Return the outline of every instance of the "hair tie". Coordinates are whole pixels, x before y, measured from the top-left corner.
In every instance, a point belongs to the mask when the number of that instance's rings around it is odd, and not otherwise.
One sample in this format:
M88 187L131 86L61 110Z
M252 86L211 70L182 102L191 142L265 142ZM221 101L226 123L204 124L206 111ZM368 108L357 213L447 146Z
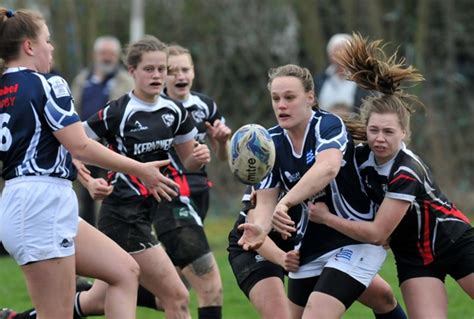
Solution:
M6 12L6 16L9 18L13 17L14 15L15 17L15 14L13 10L12 9L8 9Z

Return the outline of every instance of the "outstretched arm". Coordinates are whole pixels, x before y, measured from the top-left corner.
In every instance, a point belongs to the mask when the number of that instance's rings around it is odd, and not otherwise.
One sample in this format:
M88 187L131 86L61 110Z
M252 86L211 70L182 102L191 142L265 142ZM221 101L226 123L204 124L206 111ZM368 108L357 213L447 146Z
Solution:
M328 208L324 203L319 202L315 204L309 204L309 208L310 212L309 216L311 221L323 224L336 230L356 240L377 245L381 245L385 243L406 213L410 206L410 202L389 198L385 198L377 212L374 221L369 222L361 221L348 220L331 213Z

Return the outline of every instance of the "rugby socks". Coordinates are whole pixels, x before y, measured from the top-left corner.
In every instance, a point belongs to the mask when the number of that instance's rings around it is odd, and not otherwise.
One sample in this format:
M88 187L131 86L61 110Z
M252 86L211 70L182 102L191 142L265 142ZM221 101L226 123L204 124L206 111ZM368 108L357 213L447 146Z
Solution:
M383 314L376 314L374 313L376 319L406 319L408 318L402 307L401 307L399 303L397 303L397 306L391 311L387 313Z
M204 307L198 308L198 318L201 319L221 319L222 317L222 306L207 306L209 307Z
M143 286L139 285L137 297L137 305L139 306L157 310L162 311L162 309L158 309L155 300L155 296L149 291L145 288Z
M17 313L14 317L13 315L13 319L36 319L36 312L34 308L30 309L21 313Z
M77 292L75 296L74 307L74 314L73 318L75 319L79 319L85 317L85 316L82 311L80 304L80 299L79 297L81 292Z

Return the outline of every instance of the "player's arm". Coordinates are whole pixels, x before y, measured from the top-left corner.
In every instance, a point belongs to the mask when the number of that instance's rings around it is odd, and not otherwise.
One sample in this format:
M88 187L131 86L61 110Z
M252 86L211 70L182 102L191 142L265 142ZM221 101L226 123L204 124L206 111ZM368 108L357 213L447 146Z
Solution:
M228 154L227 152L228 142L231 135L231 129L218 119L212 123L207 122L205 123L207 128L207 135L209 138L211 146L215 152L218 159L222 161L227 160Z
M248 216L247 222L240 225L239 229L245 231L238 243L246 250L259 248L263 243L268 233L270 232L272 223L272 214L278 198L279 188L272 188L268 189L257 190L256 193L257 202L253 213Z
M343 154L339 149L332 148L320 152L316 157L316 161L292 189L278 202L288 207L292 207L300 203L321 191L336 177L340 169L343 156Z
M333 148L321 151L317 156L315 162L311 167L298 182L278 203L273 214L273 227L285 237L291 237L291 234L296 231L294 224L288 214L288 210L292 207L302 202L321 191L337 176L341 165L343 154L339 149Z
M174 147L179 158L183 164L186 169L192 171L196 171L200 169L204 165L210 162L210 154L209 149L207 145L198 143L196 140L192 139L180 144L175 144Z
M161 197L171 200L171 196L177 196L177 192L173 189L179 186L170 179L162 175L158 168L169 164L169 160L141 163L121 155L107 148L101 144L87 137L81 123L75 122L53 133L60 143L71 153L72 157L89 164L120 172L137 176L151 189L153 195L158 199Z
M277 246L272 239L267 236L261 247L256 250L259 255L263 256L267 260L275 264L279 265L287 271L297 271L299 266L299 251L294 251L286 252Z
M388 198L386 196L376 214L374 221L369 222L348 220L331 213L328 208L324 203L319 202L315 204L309 204L310 214L310 220L319 223L326 225L356 240L363 242L379 245L384 244L397 226L408 210L411 204L410 202L396 199Z

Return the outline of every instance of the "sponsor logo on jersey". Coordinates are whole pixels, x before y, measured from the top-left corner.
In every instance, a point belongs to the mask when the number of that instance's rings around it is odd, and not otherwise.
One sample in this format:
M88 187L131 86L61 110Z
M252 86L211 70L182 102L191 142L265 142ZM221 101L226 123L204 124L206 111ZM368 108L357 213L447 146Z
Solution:
M5 86L2 88L0 88L0 96L15 93L17 93L19 85L18 82L17 84L9 86Z
M70 96L70 93L69 88L65 80L58 76L54 76L50 78L49 77L48 81L51 85L51 87L57 99L58 98L64 97L66 96Z
M4 108L13 106L15 103L16 97L14 96L12 97L7 97L3 99L0 99L0 108Z
M132 129L131 128L130 132L136 132L141 131L148 130L148 127L143 125L137 120L137 122L136 120L134 125L136 127Z
M311 150L307 152L306 157L306 164L311 164L313 163L315 159L315 155L313 150Z
M139 155L143 153L151 152L158 149L167 151L171 148L173 140L173 138L170 138L170 139L154 141L150 142L135 144L134 145L134 155Z
M176 117L172 114L168 113L164 114L162 116L163 121L167 127L171 127L174 122L175 118Z
M341 259L345 259L349 261L351 260L353 253L353 251L349 249L343 248L341 248L339 252L336 254L335 259L337 260Z
M266 260L263 256L259 255L256 255L255 257L255 261L258 262L262 262Z
M300 178L300 174L301 173L297 172L293 174L289 173L291 172L285 171L284 174L288 181L291 183L298 181Z

